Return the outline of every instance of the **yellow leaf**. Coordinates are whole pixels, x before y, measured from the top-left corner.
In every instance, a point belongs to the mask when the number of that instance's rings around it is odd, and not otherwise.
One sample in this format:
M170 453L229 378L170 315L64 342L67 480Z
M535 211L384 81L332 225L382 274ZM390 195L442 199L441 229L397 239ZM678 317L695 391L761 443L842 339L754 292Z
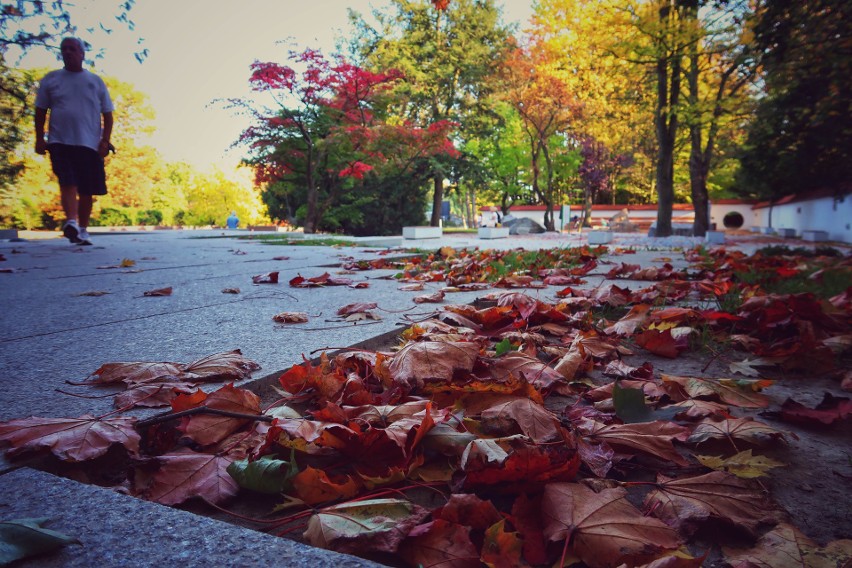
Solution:
M123 258L119 266L123 268L125 268L135 266L136 262L133 259Z
M741 478L752 478L766 476L769 469L787 465L764 456L753 456L751 448L728 458L721 456L696 456L699 461L705 466L715 470L726 471Z

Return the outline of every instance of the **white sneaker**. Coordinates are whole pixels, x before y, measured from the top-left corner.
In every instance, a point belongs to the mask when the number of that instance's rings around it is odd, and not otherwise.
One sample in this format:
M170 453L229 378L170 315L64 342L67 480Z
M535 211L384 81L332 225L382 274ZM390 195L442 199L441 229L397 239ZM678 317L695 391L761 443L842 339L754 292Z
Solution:
M79 239L77 244L82 245L92 245L92 240L91 242L90 236L86 228L79 228L78 239Z
M81 240L79 236L81 230L78 225L76 220L67 220L62 226L62 230L63 234L71 243L75 244L79 244Z

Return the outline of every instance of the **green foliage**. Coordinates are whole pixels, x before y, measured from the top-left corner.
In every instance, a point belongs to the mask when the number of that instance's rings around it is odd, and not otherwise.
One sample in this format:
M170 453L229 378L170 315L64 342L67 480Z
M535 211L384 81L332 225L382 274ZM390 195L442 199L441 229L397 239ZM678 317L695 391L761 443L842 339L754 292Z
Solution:
M161 225L163 221L163 215L161 211L154 209L147 209L138 212L136 215L136 223L139 225Z
M852 19L852 4L843 0L815 0L811 2L766 2L759 14L760 18L755 29L755 41L763 56L761 62L765 70L766 93L759 103L755 119L751 123L742 158L743 167L739 179L744 194L764 198L774 198L811 189L830 188L843 192L852 177L852 115L849 111L849 94L852 90L852 65L848 44Z
M100 212L92 217L91 222L92 226L129 226L133 224L131 216L126 210L115 208L105 207L107 208L101 208Z

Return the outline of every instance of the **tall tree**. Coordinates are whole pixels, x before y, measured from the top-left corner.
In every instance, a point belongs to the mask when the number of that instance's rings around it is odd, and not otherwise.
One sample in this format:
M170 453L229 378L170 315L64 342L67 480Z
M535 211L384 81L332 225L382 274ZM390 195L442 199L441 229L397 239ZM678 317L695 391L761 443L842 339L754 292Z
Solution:
M297 214L303 218L306 232L315 232L328 223L332 229L341 227L340 215L327 216L332 208L345 206L350 217L361 207L367 207L364 180L371 176L374 189L383 184L376 176L399 176L419 172L434 159L455 155L456 151L447 138L451 125L445 121L434 122L426 129L403 122L387 120L388 90L400 77L400 72L374 73L346 62L341 57L332 62L313 49L300 53L291 53L290 60L302 70L273 63L254 63L251 81L254 89L271 95L277 102L277 109L255 108L245 101L234 102L254 113L255 124L244 132L242 140L249 145L252 155L247 162L255 168L258 182L269 184L268 191L299 192L298 202L290 203L284 199L289 214ZM349 189L362 195L353 197L343 194Z
M488 96L493 84L488 80L493 77L509 39L509 31L500 23L499 12L492 0L459 0L431 2L424 0L392 0L390 13L375 12L376 26L372 26L356 14L351 15L358 29L353 49L363 57L366 65L374 69L396 68L402 72L405 79L398 87L401 104L397 110L401 116L424 128L441 121L450 121L460 126L455 136L462 140L473 137L482 124L482 118L491 114ZM431 226L439 226L445 179L451 171L451 163L437 160L433 162L433 202Z
M852 85L852 4L841 0L815 0L807 2L787 0L760 2L755 30L755 41L764 75L765 92L759 101L755 119L751 122L743 156L739 179L742 193L756 197L770 198L817 189L832 189L839 195L849 192L852 171Z
M744 96L756 72L753 44L750 40L752 22L748 2L733 2L700 8L698 0L684 0L684 14L695 26L695 39L687 45L687 66L685 72L687 83L687 106L683 114L689 131L690 145L689 167L691 197L695 213L693 232L694 236L704 236L709 227L709 202L708 179L715 156L717 140L722 130L729 126L734 118L749 106Z
M527 48L517 48L508 56L502 75L505 87L504 95L520 116L530 147L531 188L539 202L545 205L544 225L547 230L556 230L552 210L555 204L555 165L552 151L556 146L552 145L553 139L568 132L579 111L575 98L559 75L553 72L555 62L550 58L551 53L535 41Z

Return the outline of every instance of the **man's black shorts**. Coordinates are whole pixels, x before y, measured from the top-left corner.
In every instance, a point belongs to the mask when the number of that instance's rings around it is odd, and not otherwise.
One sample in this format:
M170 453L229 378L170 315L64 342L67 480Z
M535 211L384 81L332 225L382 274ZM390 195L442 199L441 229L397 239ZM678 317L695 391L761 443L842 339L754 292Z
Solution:
M58 179L60 186L76 186L79 194L90 195L105 195L107 192L104 165L104 161L95 150L82 146L76 146L61 144L49 144L48 148L53 170Z

